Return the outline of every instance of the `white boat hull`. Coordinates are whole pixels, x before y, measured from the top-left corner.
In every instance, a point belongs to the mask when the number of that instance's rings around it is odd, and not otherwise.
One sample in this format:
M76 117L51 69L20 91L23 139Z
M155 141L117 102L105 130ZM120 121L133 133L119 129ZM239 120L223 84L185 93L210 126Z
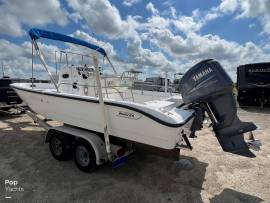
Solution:
M180 140L181 142L181 132L184 127L189 128L193 118L193 112L187 112L184 110L174 110L173 113L176 111L184 111L181 113L185 113L183 120L179 123L166 122L166 119L160 120L146 111L146 112L140 110L133 107L129 107L126 103L106 101L105 99L106 108L108 115L108 124L109 134L117 137L166 149L173 149ZM14 84L12 85L17 93L30 108L35 112L49 119L61 121L67 124L97 132L103 132L101 108L97 98L89 97L74 97L57 93L52 94L52 92L27 89L22 88L21 85Z

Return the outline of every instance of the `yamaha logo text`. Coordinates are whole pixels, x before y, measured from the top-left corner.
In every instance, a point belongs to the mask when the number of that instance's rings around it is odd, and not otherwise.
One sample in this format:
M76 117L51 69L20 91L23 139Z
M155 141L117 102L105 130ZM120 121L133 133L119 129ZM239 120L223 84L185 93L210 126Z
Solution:
M212 68L208 67L210 68L205 69L192 77L192 79L196 82L205 76L211 73L212 72L213 72Z

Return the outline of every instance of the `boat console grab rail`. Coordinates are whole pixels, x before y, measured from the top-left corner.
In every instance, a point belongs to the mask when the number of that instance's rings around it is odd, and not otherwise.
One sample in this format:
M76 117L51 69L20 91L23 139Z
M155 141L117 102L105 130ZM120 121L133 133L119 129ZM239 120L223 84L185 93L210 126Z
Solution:
M100 88L105 89L105 93L102 93L107 95L107 97L108 99L110 94L114 94L116 92L119 94L122 100L126 100L125 99L123 96L123 94L124 92L119 90L118 88L125 87L129 88L126 86L105 86ZM94 96L98 96L97 90L97 86L95 85L86 85L76 84L76 86L91 88L91 87L94 88L95 92L95 95L91 95ZM67 85L74 86L74 84L69 83L65 83L61 82L63 83L58 83L58 88L62 87L60 86L63 85ZM108 89L112 89L116 91L114 92L109 92ZM134 102L134 99L132 95L132 99ZM133 90L131 89L127 89L131 91ZM133 95L133 93L130 94Z

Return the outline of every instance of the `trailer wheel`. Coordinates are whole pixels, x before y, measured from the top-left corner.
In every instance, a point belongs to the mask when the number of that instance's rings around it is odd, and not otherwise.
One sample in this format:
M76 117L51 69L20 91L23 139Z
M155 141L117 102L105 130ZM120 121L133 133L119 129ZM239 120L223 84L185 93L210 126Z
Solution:
M50 137L49 144L50 150L54 158L60 161L62 161L66 160L70 158L72 153L71 146L71 141L68 135L56 133L57 134L52 134Z
M73 149L73 153L74 161L77 166L81 171L85 172L89 172L93 171L96 167L96 159L95 152L93 148L89 142L85 140L80 139L76 141L74 146Z

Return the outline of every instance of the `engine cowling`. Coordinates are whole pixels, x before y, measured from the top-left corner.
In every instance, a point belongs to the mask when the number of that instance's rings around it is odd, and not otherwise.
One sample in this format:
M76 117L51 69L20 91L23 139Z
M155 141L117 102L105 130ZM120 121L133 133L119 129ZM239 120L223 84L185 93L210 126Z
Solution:
M255 124L251 122L242 122L238 117L236 104L233 93L233 82L221 65L216 60L208 59L198 63L189 70L186 73L181 79L180 90L183 100L185 104L193 103L198 103L203 104L213 124L213 129L220 144L224 151L238 151L248 147L244 139L243 133L249 132L254 130L257 128Z

